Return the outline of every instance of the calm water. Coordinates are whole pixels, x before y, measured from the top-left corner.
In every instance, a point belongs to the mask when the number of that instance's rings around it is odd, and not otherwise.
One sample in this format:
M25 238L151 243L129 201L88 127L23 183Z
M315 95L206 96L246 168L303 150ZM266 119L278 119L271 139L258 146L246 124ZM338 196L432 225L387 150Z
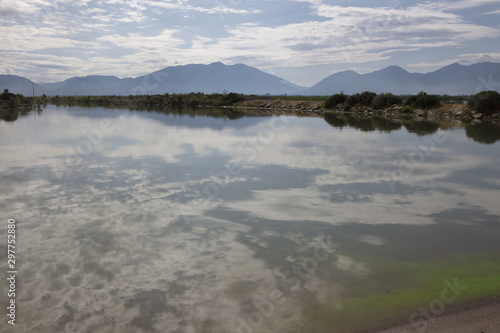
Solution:
M313 321L315 310L324 314L317 319L345 309L357 297L412 288L410 274L404 267L442 260L486 260L495 261L500 251L500 152L499 129L492 125L441 129L434 123L409 121L403 125L396 121L329 116L324 118L242 116L234 112L218 110L217 117L180 113L174 109L166 113L93 108L47 106L42 113L30 113L10 122L0 121L0 199L4 236L9 217L17 220L17 332L294 332L333 331ZM377 263L406 263L395 271L386 271ZM11 332L3 311L0 332ZM4 282L1 293L2 309L7 303ZM0 269L7 272L4 249ZM361 312L357 324L344 326L354 329L364 320ZM6 237L2 236L0 246L7 249ZM478 277L489 273L476 270ZM450 281L457 276L444 274Z

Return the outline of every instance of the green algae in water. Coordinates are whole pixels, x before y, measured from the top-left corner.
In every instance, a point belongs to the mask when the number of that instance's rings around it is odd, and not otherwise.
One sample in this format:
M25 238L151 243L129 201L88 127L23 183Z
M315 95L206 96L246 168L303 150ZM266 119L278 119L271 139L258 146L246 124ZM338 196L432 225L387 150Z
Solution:
M358 284L356 288L356 295L343 298L341 308L330 305L318 306L304 311L304 317L308 323L305 332L355 332L365 329L380 327L385 324L390 323L406 324L425 319L421 310L427 310L427 316L435 317L432 311L438 315L445 314L454 308L467 303L477 301L486 297L500 295L500 266L498 262L499 256L496 252L486 254L462 255L441 260L420 262L413 262L390 260L383 258L364 257L356 259L368 264L372 271L365 281L359 281L351 283L347 290ZM384 276L391 277L389 281L372 281ZM397 280L397 284L393 284L392 280ZM442 302L438 301L443 298Z

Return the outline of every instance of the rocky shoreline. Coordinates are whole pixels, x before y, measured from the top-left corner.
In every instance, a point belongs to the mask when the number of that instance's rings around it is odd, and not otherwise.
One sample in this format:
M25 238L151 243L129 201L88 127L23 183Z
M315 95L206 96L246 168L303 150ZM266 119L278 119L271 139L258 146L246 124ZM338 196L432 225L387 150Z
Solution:
M268 114L292 114L306 116L323 116L330 113L345 114L354 114L368 116L401 117L409 117L418 120L440 121L447 120L452 121L454 120L474 124L479 124L484 121L500 124L500 110L492 115L488 115L469 110L465 104L444 104L438 108L425 110L421 109L409 110L401 105L394 105L388 108L381 110L377 110L370 107L353 107L348 110L344 110L340 105L333 109L327 109L322 106L323 102L313 101L282 101L278 100L274 101L256 100L251 101L246 101L227 108L258 110Z

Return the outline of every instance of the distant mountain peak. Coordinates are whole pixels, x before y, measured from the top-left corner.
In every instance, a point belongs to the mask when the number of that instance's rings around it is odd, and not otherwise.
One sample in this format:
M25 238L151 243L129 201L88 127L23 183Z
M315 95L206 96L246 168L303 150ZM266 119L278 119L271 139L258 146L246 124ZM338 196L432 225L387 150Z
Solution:
M355 70L344 70L346 71L337 72L339 73L354 74L358 74L360 73L353 71Z
M451 64L441 68L442 69L460 69L469 67L470 66L463 65L457 62Z
M401 73L410 73L404 69L403 68L399 66L393 65L394 66L389 66L380 70L371 73L384 72ZM368 74L370 74L369 72Z

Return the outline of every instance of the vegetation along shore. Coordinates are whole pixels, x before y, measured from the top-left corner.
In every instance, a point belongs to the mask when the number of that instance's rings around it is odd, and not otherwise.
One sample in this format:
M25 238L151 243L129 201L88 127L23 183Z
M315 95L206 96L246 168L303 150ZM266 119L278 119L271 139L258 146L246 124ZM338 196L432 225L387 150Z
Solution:
M366 92L349 95L342 93L329 96L267 96L246 95L234 93L212 94L197 93L179 94L112 96L44 96L34 98L10 93L6 88L0 96L0 109L29 107L34 104L52 104L59 105L123 107L130 108L186 106L195 107L222 107L240 109L244 111L259 110L263 113L280 113L316 116L331 113L350 113L368 115L401 116L432 120L447 119L456 119L472 123L480 123L484 121L500 123L500 94L496 91L484 91L471 96L430 95L422 91L418 95L400 96L389 93L378 94L371 92Z

